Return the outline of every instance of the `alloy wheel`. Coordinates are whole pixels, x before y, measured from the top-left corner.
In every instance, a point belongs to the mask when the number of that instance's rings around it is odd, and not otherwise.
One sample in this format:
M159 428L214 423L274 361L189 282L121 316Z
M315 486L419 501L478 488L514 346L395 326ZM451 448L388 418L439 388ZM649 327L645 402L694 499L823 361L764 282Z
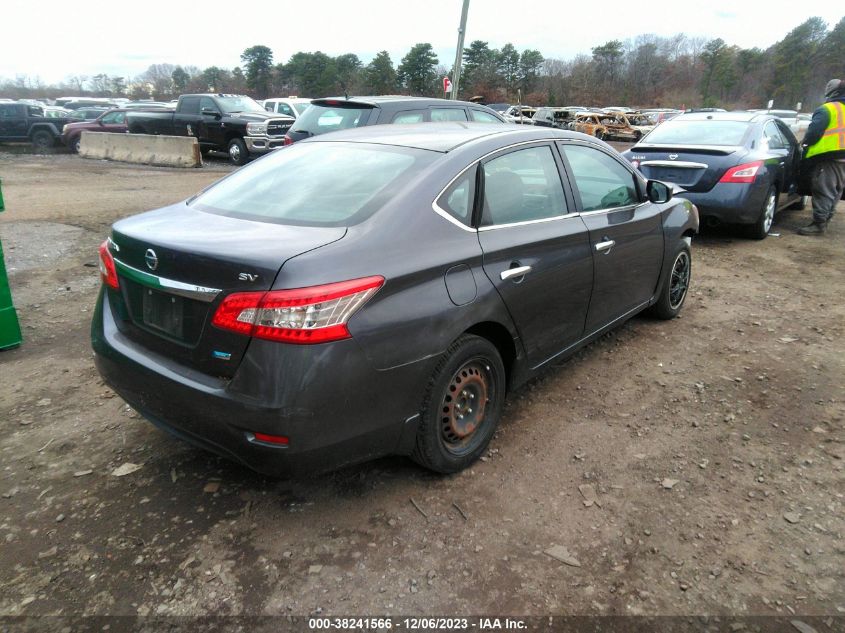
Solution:
M669 301L670 307L674 310L678 308L684 300L689 284L691 268L690 263L690 255L685 251L681 251L678 255L673 265L671 276L669 292Z

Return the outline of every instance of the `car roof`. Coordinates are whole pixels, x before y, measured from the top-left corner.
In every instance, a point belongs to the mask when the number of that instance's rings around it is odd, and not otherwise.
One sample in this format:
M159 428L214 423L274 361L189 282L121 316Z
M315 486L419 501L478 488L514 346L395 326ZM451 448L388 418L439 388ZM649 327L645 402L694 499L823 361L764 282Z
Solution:
M398 104L410 104L422 106L433 105L451 105L465 107L469 106L484 107L488 107L481 104L465 101L441 99L428 97L419 97L399 95L383 95L381 96L353 96L348 98L344 97L329 97L314 99L312 103L318 105L360 104L364 105L380 107L385 105Z
M443 122L439 123L428 123L366 126L312 137L301 142L355 142L408 147L446 153L473 141L491 138L495 136L507 137L509 142L514 143L552 138L574 138L595 140L582 134L540 127L470 122Z

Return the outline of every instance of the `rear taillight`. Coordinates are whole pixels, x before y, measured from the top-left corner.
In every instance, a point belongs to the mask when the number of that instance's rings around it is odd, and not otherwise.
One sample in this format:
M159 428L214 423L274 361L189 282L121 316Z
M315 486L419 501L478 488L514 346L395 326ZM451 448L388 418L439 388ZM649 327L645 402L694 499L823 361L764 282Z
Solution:
M719 182L724 183L753 183L760 169L763 165L763 161L757 161L743 164L728 169L721 178Z
M294 141L293 140L288 134L285 134L283 142L284 147L285 146L292 145Z
M346 325L349 319L385 282L381 275L306 288L229 294L221 303L211 322L219 328L258 338L297 344L314 344L350 338L350 334Z
M114 260L109 250L109 241L105 240L99 247L99 268L103 282L108 286L114 289L119 289L119 283Z

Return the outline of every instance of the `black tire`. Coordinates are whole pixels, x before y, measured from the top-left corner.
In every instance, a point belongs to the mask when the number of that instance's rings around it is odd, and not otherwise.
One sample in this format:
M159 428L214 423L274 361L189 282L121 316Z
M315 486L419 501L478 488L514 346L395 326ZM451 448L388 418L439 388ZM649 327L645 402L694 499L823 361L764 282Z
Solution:
M231 163L237 166L242 166L248 161L249 155L245 144L243 140L239 138L234 138L229 141L228 148L229 159Z
M45 130L38 130L32 134L31 141L34 148L40 151L47 151L55 146L55 139L51 133Z
M600 140L606 140L606 135L603 131L599 130L597 130L595 134L595 137Z
M777 205L777 189L773 186L768 190L757 221L753 224L746 227L746 233L749 238L759 240L765 239L772 227Z
M691 256L690 247L684 242L676 251L668 274L660 291L657 302L651 306L650 313L657 318L665 320L673 319L680 313L686 298L691 277Z
M72 139L69 144L69 148L72 153L79 153L81 142L81 135Z
M465 469L481 456L497 428L501 416L506 387L506 375L500 354L494 345L484 338L465 334L456 339L445 352L429 380L421 411L420 423L412 459L424 467L439 473L453 473Z

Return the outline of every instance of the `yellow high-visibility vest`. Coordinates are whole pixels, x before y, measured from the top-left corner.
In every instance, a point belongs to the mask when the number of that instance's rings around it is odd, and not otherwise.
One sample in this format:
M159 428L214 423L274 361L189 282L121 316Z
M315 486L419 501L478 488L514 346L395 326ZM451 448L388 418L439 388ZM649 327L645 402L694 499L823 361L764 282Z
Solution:
M845 105L841 102L836 101L823 104L828 111L829 115L829 122L825 131L820 140L808 148L806 158L825 153L841 151L845 151Z

